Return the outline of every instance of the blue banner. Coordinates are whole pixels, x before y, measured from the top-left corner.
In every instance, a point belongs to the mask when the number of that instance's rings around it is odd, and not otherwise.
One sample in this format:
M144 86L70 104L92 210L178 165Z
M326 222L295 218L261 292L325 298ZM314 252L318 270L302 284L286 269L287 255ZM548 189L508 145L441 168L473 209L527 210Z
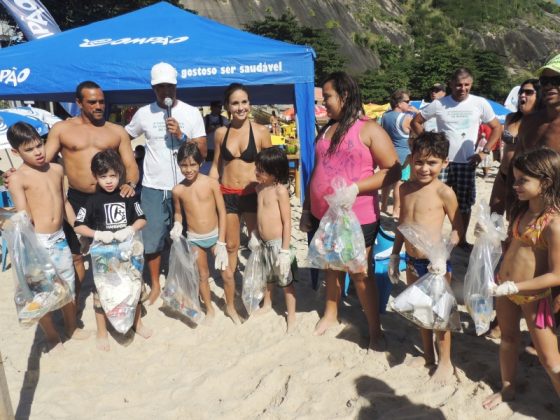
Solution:
M60 29L53 18L40 0L0 0L9 13L14 19L22 31L25 37L29 40L47 37L60 32Z

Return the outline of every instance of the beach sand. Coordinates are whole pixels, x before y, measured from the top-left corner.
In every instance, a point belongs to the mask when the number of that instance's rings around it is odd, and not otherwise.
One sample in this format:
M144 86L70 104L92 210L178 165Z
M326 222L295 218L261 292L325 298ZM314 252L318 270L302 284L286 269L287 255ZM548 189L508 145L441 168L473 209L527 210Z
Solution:
M389 351L382 353L366 353L367 326L358 301L353 291L340 304L341 324L320 338L311 335L324 305L324 288L312 290L305 261L306 247L305 236L296 230L300 209L294 202L292 209L294 218L293 241L298 250L300 281L296 284L298 325L294 334L285 335L284 300L280 289L274 293L274 311L236 326L219 309L213 325L195 327L160 309L161 301L148 309L142 321L156 332L149 340L132 336L110 338L111 352L105 353L96 350L94 336L85 341L67 341L62 352L44 353L43 333L37 328L23 329L18 325L14 303L12 274L10 269L0 274L0 349L16 418L47 419L256 419L400 419L405 418L426 419L559 419L560 403L538 359L520 349L519 392L516 402L503 404L490 413L482 409L482 401L499 387L498 341L476 336L469 316L462 307L461 319L466 331L453 335L452 355L458 377L452 385L440 387L431 384L428 369L408 367L404 362L419 353L420 339L416 328L402 317L389 311L381 317ZM468 257L462 250L453 253L454 276L453 287L459 297ZM86 330L95 331L91 289L92 279L87 277L82 320ZM478 179L478 198L488 197L496 171L496 165L488 180ZM223 307L222 281L218 279L211 284L215 306ZM393 291L393 297L405 287L402 281ZM384 225L390 231L392 222L385 218ZM526 346L529 337L525 334L522 341ZM472 242L473 221L468 239Z

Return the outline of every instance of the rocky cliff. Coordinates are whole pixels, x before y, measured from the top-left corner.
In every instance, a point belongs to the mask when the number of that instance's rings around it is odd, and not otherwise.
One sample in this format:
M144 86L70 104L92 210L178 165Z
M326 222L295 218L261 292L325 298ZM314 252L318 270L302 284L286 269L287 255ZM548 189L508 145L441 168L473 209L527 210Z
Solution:
M404 1L394 0L183 0L182 3L188 8L196 11L201 15L237 28L242 28L244 24L254 20L262 20L268 11L278 17L289 8L303 25L330 29L340 46L340 51L348 60L349 72L360 73L368 69L375 68L380 64L380 58L370 49L355 41L360 37L381 37L398 44L411 41L410 29L403 18L405 14L414 16L414 9ZM473 29L459 28L459 32L477 46L483 49L493 50L506 59L508 65L513 71L535 65L543 61L552 53L560 49L560 15L545 12L541 16L538 25L519 19L512 20L507 27L501 26L493 26L491 22Z

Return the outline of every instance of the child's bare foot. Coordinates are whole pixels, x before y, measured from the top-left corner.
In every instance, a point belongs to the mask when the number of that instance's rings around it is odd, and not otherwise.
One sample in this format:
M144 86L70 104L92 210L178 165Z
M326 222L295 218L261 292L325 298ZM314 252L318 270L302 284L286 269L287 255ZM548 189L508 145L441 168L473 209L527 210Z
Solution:
M370 340L368 346L368 353L369 351L380 352L385 352L387 349L387 343L385 337L382 333L379 334L370 336Z
M406 365L410 367L417 368L427 367L430 368L435 367L435 362L432 360L428 360L423 356L416 356L409 359L406 363Z
M494 394L484 400L482 404L484 408L488 410L492 410L503 402L512 401L515 397L515 391L512 385L504 386L501 391Z
M286 332L289 334L293 332L295 330L296 322L296 315L294 314L288 314L286 319L287 321L287 328Z
M207 311L204 319L202 322L203 325L207 325L208 326L212 325L215 318L215 311L213 308L209 309L207 307Z
M264 304L263 306L254 311L251 315L252 316L260 316L270 312L272 308L271 304Z
M226 306L225 313L228 317L230 317L233 322L235 325L239 325L241 324L241 320L235 308L230 306Z
M454 379L453 379L455 371L453 365L450 363L442 363L440 362L434 373L430 379L430 382L434 383L441 386L448 385L454 382Z
M110 351L110 347L109 343L108 336L99 336L99 334L96 338L96 347L98 350L107 352Z
M160 286L158 285L152 287L148 297L148 301L147 305L153 305L159 296L160 294Z
M85 340L89 338L91 334L90 332L84 330L79 328L75 328L73 332L66 331L66 335L69 339L80 340Z
M323 335L327 330L337 325L338 325L338 320L325 317L322 317L317 323L313 334L317 336Z
M151 337L153 333L153 330L145 326L141 323L139 322L135 329L135 333L139 335L145 339L147 339Z

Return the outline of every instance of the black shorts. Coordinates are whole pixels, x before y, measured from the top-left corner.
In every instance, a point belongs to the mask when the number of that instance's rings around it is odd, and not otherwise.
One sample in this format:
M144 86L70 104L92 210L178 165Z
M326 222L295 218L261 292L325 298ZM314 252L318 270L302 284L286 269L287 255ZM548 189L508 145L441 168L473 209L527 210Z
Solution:
M69 187L67 195L68 201L71 205L76 215L80 208L85 206L88 198L94 194L84 193ZM80 243L74 230L72 226L64 219L63 226L63 230L65 234L68 244L72 254L76 255L80 254Z
M233 213L238 215L244 213L257 213L257 193L251 193L246 195L232 194L223 194L224 201L225 203L226 213L229 214Z
M373 246L377 235L379 230L379 221L368 224L362 224L361 227L365 243L366 248ZM320 220L311 215L312 219L312 234L313 236L319 227Z

